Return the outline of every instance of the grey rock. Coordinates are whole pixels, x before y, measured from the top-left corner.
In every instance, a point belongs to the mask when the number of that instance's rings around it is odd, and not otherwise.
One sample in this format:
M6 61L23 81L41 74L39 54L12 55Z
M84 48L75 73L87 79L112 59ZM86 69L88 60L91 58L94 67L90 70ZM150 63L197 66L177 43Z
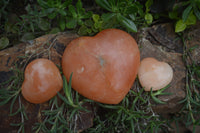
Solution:
M163 95L158 97L160 100L166 102L166 104L155 104L157 105L153 106L153 110L158 113L173 113L177 112L181 109L182 105L178 103L185 98L185 73L185 66L182 58L182 54L181 53L169 52L165 51L162 46L154 45L147 39L148 34L147 32L143 32L141 36L142 36L138 43L140 48L141 56L141 60L144 58L149 57L153 57L160 61L163 61L168 63L173 69L173 78L171 84L170 82L170 87L165 90L165 92L171 93L173 95Z

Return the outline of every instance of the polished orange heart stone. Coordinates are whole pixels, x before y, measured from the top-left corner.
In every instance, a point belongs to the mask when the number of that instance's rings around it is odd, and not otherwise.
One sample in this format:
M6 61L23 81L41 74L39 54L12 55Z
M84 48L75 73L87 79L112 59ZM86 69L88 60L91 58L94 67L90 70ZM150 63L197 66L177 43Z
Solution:
M159 61L154 58L150 57L146 58L144 58L141 62L138 73L139 80L141 84L144 88L145 91L150 91L152 87L152 89L153 91L161 89L168 85L172 80L173 76L173 70L169 64L168 63Z
M107 29L102 31L93 37L80 37L72 41L66 48L63 55L62 60L62 66L63 72L69 82L70 75L73 71L72 82L72 88L79 92L82 95L88 98L102 103L113 104L117 104L123 99L130 89L135 80L140 62L140 55L138 47L136 42L132 36L125 32L121 30L115 29Z
M32 103L42 103L47 101L57 94L57 92L61 90L63 85L63 83L61 75L59 70L55 64L51 61L47 59L44 59L40 58L42 59L37 59L28 64L25 70L25 77L24 81L22 85L22 94L24 98L28 101Z

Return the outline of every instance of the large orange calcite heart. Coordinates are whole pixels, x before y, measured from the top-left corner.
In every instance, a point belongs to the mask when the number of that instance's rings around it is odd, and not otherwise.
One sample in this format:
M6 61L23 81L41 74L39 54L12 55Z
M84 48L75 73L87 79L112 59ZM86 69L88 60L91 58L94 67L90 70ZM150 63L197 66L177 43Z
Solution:
M165 62L161 62L151 57L147 57L149 58L144 58L141 62L138 73L138 77L141 84L144 88L145 91L150 91L152 87L152 89L153 91L158 90L163 88L170 83L173 77L173 71L170 65Z
M123 99L130 89L136 77L140 62L140 55L138 47L136 42L131 35L121 30L115 29L107 29L102 31L93 37L80 37L72 41L66 48L63 55L62 60L62 66L63 72L69 82L70 75L73 71L72 82L72 88L74 89L84 96L88 98L102 103L113 104L117 104Z

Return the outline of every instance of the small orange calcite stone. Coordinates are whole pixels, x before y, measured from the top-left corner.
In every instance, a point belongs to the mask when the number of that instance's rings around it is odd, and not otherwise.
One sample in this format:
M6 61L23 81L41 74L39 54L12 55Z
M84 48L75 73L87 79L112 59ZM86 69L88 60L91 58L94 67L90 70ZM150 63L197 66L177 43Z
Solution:
M63 82L59 70L53 62L47 59L37 59L28 64L25 70L25 77L24 81L22 85L22 94L24 98L28 101L32 103L41 103L45 102L49 100L57 94L57 92L61 90L63 86Z
M136 42L132 36L125 32L121 30L115 29L107 29L102 31L93 37L80 37L72 41L66 48L63 55L62 60L62 66L63 72L69 82L70 75L73 71L72 82L72 88L79 92L79 93L88 98L102 103L113 104L117 104L123 99L130 89L136 77L138 70L140 62L140 53Z
M145 91L150 91L152 87L152 89L153 91L161 89L168 85L172 80L173 76L173 71L170 65L164 62L161 62L153 58L149 57L150 58L144 58L141 62L138 73L139 80L141 84L144 88Z

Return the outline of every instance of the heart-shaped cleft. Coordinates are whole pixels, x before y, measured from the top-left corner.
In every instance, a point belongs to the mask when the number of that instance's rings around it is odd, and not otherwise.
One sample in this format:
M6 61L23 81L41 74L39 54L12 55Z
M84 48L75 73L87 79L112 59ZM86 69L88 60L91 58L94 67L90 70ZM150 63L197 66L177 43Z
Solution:
M140 62L140 55L138 47L136 42L132 36L125 32L121 30L115 29L107 29L102 31L93 37L80 37L72 41L66 48L63 55L62 60L62 66L63 72L69 82L70 75L73 71L72 82L72 88L74 89L84 96L88 98L102 103L113 104L117 104L123 99L130 89L136 77L138 70Z
M141 62L138 73L139 80L141 84L145 91L150 91L152 87L152 89L153 91L161 89L168 85L172 80L173 76L173 71L170 65L165 62L161 62L153 58L149 57L150 58L144 58Z

